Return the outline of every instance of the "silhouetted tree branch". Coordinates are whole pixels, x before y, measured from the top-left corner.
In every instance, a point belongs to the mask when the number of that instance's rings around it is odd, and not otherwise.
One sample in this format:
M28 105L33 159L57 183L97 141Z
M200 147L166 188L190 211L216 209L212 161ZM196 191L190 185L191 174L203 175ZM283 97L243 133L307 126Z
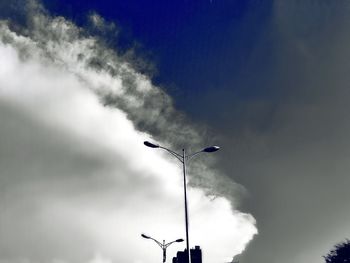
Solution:
M350 241L349 239L345 239L347 240L343 242L336 245L335 245L334 249L333 249L325 256L324 257L326 263L350 263Z

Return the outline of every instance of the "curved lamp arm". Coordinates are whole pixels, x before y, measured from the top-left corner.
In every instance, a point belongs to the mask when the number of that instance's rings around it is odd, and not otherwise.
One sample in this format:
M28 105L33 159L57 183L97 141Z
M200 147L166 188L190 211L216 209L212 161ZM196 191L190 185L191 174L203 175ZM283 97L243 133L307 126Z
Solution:
M182 156L179 154L167 148L160 146L158 147L165 150L175 157L182 163L183 163L183 156Z
M175 157L182 163L184 163L187 159L188 161L191 159L195 156L199 154L204 152L209 153L217 151L221 148L217 146L213 146L207 147L201 150L186 156L183 156L179 154L174 151L160 145L152 143L148 141L144 141L144 145L151 148L160 148L167 151L168 152Z
M158 244L161 248L163 248L163 244L155 239L153 238L149 238Z
M182 242L185 240L181 239L176 239L178 240L175 240L166 244L165 243L165 248L169 247L170 245L176 242Z
M189 161L190 160L195 156L201 153L203 153L203 150L196 152L186 156L186 161Z
M157 144L152 143L148 141L144 141L144 145L151 148L160 148L165 150L175 157L181 162L183 163L184 159L183 161L183 156L165 147L161 146Z
M142 237L146 239L150 239L157 243L161 248L163 248L163 244L155 239L147 235L143 234L141 234L141 238Z
M186 160L188 161L194 157L195 156L201 153L209 153L214 152L219 150L221 148L218 146L210 146L212 147L208 147L196 152L186 156Z

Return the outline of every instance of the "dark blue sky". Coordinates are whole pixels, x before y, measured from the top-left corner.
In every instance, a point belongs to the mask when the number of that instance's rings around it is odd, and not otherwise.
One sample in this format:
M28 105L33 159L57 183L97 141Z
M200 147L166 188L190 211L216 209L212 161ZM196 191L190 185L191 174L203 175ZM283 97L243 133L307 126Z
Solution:
M193 106L193 100L197 100L201 104L208 103L204 100L205 94L214 90L228 89L237 96L243 97L261 93L262 86L250 85L242 85L240 75L266 23L268 23L272 5L271 1L248 0L223 0L191 1L187 0L175 1L144 1L136 0L126 1L112 0L99 1L93 0L87 1L69 0L52 0L44 1L47 8L54 14L62 15L83 26L87 15L92 11L96 12L108 21L116 23L120 31L118 38L118 46L131 47L136 42L142 46L137 50L152 63L154 63L158 73L154 77L154 82L162 86L174 97L177 107L200 118L205 118Z

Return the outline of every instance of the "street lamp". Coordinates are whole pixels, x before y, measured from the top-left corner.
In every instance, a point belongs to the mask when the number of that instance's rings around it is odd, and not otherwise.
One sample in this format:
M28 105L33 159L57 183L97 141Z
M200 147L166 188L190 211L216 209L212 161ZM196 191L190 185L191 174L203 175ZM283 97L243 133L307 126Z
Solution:
M186 242L187 252L188 262L191 263L190 253L189 242L188 220L187 196L186 174L186 162L196 155L204 152L205 153L210 153L218 151L221 148L217 146L210 146L189 155L186 155L185 150L186 149L182 149L182 154L179 154L174 151L160 145L152 143L148 141L144 141L144 145L151 148L159 148L167 151L181 162L183 167L183 177L184 193L185 215L186 237Z
M172 244L176 242L181 242L185 241L182 239L178 239L168 243L165 243L165 240L163 240L163 243L162 243L151 237L144 234L141 234L142 237L146 239L150 239L157 243L161 248L163 251L163 263L167 262L166 261L166 249Z

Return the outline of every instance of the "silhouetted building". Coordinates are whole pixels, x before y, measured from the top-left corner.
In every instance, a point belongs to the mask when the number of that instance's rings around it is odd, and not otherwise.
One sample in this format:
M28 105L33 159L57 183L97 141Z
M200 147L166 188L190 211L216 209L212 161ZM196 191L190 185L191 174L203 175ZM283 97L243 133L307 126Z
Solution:
M191 263L202 263L202 252L200 248L200 246L195 246L195 248L194 249L190 249ZM172 262L175 263L189 263L188 260L187 253L187 249L183 250L185 251L178 251L176 257L174 257Z

